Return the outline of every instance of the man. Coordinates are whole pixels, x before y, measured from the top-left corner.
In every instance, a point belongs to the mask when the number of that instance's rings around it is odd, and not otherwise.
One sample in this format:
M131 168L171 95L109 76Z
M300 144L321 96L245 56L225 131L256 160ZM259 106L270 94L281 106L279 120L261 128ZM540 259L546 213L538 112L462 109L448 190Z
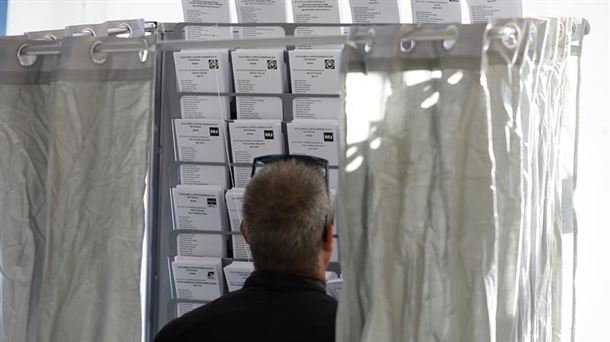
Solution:
M256 271L246 280L243 289L229 294L184 315L166 325L156 337L155 342L178 341L182 342L197 341L334 341L337 301L325 293L325 273L332 251L332 209L323 170L296 159L277 161L267 165L254 175L246 189L243 202L243 219L240 231L250 246Z

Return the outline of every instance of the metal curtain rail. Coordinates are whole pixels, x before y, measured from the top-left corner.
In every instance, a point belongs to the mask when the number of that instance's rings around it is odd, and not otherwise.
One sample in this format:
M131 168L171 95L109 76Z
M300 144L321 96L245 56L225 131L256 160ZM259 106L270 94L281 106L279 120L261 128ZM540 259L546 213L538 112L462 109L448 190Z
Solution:
M211 49L254 48L260 48L299 45L328 45L335 44L340 45L348 43L348 37L344 35L330 35L325 36L299 37L295 36L276 38L237 39L221 40L198 40L194 41L178 40L171 40L159 41L149 47L146 43L131 40L125 41L106 42L98 45L94 52L99 53L130 52L136 52L144 50L178 50ZM406 33L403 39L409 41L448 40L456 39L456 31L440 29L438 30L418 30ZM21 55L37 56L42 55L56 55L61 53L61 41L51 42L33 42L21 49ZM500 39L516 33L513 28L508 26L490 29L490 39ZM373 37L355 41L359 43L372 43Z
M130 33L132 31L128 25L122 24L121 26L108 28L107 32L108 36L114 36L122 34ZM156 29L156 22L144 22L144 32L151 32ZM84 30L81 32L77 32L72 35L74 36L92 36L93 32L88 30Z
M93 53L136 52L146 50L179 50L212 49L257 48L263 48L285 46L310 45L342 45L350 42L348 36L342 35L330 35L328 36L320 36L302 37L294 36L275 38L238 39L218 40L171 40L159 41L154 44L150 45L143 41L125 41L105 42L97 45ZM450 26L446 29L426 30L416 30L405 33L402 41L456 40L457 31ZM61 53L61 41L51 43L45 42L32 42L20 50L20 54L33 56L44 55L56 55ZM501 26L490 29L488 37L492 39L505 39L518 34L513 26ZM358 43L369 44L373 42L373 35L354 41ZM588 23L585 21L585 32L588 33Z

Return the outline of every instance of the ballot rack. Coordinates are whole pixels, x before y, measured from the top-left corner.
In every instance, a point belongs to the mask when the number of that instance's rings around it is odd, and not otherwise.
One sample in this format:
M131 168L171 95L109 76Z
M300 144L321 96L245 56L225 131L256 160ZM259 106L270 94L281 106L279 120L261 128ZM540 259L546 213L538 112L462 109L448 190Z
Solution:
M290 88L290 60L287 52L296 48L292 46L285 46L283 54L288 79L286 92L271 93L201 92L180 92L177 85L174 57L174 51L168 50L160 51L157 56L155 107L155 122L154 153L151 163L149 206L152 210L152 215L149 219L148 244L150 248L148 268L148 280L146 298L146 340L151 340L162 327L180 314L204 304L208 301L177 299L172 272L172 262L177 254L177 242L179 234L201 234L218 237L227 253L222 258L222 267L226 266L234 260L245 260L241 258L234 258L235 252L232 240L239 237L239 232L230 229L228 215L225 209L223 221L227 225L221 230L207 230L173 229L175 224L172 199L170 191L180 183L180 162L176 162L174 119L181 119L181 98L185 96L225 96L230 98L230 116L226 118L225 129L228 134L228 122L236 119L236 98L241 96L272 97L279 98L282 103L283 117L281 129L286 138L286 123L294 118L294 100L303 98L337 99L337 121L339 117L339 88L335 94L293 94ZM185 27L218 27L272 30L281 30L287 36L292 36L299 27L342 27L349 28L351 24L214 24L192 23L157 23L156 36L161 40L178 40L185 39ZM245 165L233 165L229 152L227 163L204 163L213 166L223 166L227 168L228 185L227 190L233 186L232 167L236 166L249 167ZM340 260L329 265L329 271L340 274ZM288 151L287 140L283 139L284 151ZM340 240L335 231L336 241L340 249ZM337 174L337 165L330 169ZM225 141L230 145L228 136ZM203 163L188 163L196 165Z

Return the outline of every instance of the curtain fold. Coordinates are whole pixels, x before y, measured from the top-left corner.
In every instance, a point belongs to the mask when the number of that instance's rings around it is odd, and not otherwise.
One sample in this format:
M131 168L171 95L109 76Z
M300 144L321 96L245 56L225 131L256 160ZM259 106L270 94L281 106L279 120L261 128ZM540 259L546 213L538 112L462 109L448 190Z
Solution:
M375 28L373 44L365 48L354 42L345 51L344 105L339 208L345 285L339 307L337 339L341 341L558 341L571 339L562 334L562 311L572 304L562 303L563 288L573 280L561 276L571 255L563 253L564 221L573 208L561 201L574 190L570 179L574 165L575 79L566 69L569 58L578 58L579 50L571 47L575 37L582 36L577 18L541 19L499 20L491 25L456 25L457 41L404 42L404 33L412 30L438 29L443 27L411 26ZM515 27L516 37L501 40L488 38L490 30L499 26ZM358 31L351 38L357 42Z
M140 275L144 211L143 199L151 130L154 56L150 55L144 60L136 53L110 54L94 63L89 51L94 41L108 41L120 38L68 38L62 38L61 53L56 57L38 57L31 66L21 66L17 60L17 49L27 41L19 39L0 40L0 215L0 269L2 273L1 329L3 341L139 341L141 336Z

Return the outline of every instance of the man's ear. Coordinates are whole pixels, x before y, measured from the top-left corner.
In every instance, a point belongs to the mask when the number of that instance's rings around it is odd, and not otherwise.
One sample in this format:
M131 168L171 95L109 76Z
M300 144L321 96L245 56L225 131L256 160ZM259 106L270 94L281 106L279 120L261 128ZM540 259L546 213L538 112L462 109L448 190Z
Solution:
M249 240L247 227L244 220L242 220L240 226L240 231L245 240L247 244L249 244Z
M328 252L332 252L333 244L333 224L330 223L325 225L324 230L324 234L322 243L323 245L323 249Z

